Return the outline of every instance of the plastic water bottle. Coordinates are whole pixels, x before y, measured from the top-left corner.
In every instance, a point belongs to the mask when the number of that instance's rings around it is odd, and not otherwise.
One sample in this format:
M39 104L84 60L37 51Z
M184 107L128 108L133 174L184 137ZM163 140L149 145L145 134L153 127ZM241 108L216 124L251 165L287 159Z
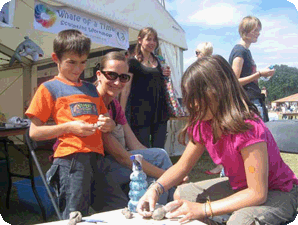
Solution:
M269 81L271 77L262 77L260 78L264 81ZM273 68L274 70L274 65L270 65L268 68L272 70Z
M133 163L132 170L133 171L130 176L130 185L129 183L130 189L129 194L128 194L130 199L128 203L128 209L132 212L136 212L136 208L139 200L145 193L148 185L146 179L147 177L145 173L143 172L142 167L142 160L143 156L139 154L135 154L137 155L133 155L129 158L131 159Z

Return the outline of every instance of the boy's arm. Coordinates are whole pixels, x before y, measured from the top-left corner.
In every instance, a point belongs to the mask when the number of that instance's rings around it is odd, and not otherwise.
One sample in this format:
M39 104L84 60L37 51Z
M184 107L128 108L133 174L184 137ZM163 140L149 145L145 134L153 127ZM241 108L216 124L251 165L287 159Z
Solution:
M78 136L88 136L93 134L96 130L97 129L93 127L93 124L90 124L83 121L72 121L57 125L44 125L44 124L40 119L36 117L32 117L31 119L30 117L31 123L29 133L29 135L33 140L38 141L47 140L55 138L64 134L71 133L72 133Z
M132 168L132 162L130 159L131 154L125 149L123 147L111 133L103 133L102 136L105 151L106 151L113 156L118 163L129 168ZM149 176L156 178L159 178L165 171L151 164L144 160L142 162L144 172Z

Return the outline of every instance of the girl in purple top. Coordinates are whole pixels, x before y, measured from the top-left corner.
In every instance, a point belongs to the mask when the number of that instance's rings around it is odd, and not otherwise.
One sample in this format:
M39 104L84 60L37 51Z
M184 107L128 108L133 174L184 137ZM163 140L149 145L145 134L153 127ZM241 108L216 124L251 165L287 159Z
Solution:
M160 193L159 185L166 191L174 185L189 172L201 156L206 148L215 164L223 164L227 177L214 179L195 183L185 184L178 187L174 195L175 201L168 203L168 207L174 209L166 214L169 218L183 216L178 222L184 222L191 219L203 220L207 223L216 224L216 218L221 215L231 214L226 224L282 224L294 219L297 211L298 181L294 173L283 161L276 143L271 133L261 119L256 106L252 103L239 83L231 67L223 57L217 55L199 59L190 66L183 75L181 87L182 87L183 100L190 114L188 122L180 135L180 141L184 144L187 137L189 141L185 150L179 161L165 172L140 200L137 209L142 216L150 216ZM145 211L149 204L150 211Z

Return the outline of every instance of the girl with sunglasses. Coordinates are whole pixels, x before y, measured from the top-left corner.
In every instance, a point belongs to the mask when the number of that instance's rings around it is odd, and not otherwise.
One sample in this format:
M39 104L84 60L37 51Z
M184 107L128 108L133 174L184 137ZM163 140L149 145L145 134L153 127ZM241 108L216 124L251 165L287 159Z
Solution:
M106 177L115 181L121 186L129 183L130 179L129 177L132 171L132 163L130 159L130 155L137 154L143 155L143 168L148 177L147 179L148 183L152 183L152 181L158 178L163 174L165 170L172 166L171 161L167 153L164 149L156 148L148 148L141 144L136 137L128 124L123 110L117 98L119 94L131 79L131 77L128 73L129 66L128 66L125 55L119 52L110 52L102 57L99 69L96 73L97 75L97 80L95 83L97 89L109 111L110 117L116 122L116 128L110 133L103 134L103 139L105 151L108 154L105 157L105 163ZM171 200L173 195L174 189L170 189L169 192L164 193L160 200L160 204L164 204ZM107 136L111 136L112 142L107 142Z
M126 115L133 131L141 143L147 147L157 147L164 148L166 137L168 116L165 101L164 81L163 76L170 76L171 72L169 67L162 70L160 64L154 54L154 51L159 47L157 33L151 26L143 29L139 32L137 46L136 44L134 57L129 60L129 72L133 74L130 85L129 83L121 94L120 102L123 108L126 108Z

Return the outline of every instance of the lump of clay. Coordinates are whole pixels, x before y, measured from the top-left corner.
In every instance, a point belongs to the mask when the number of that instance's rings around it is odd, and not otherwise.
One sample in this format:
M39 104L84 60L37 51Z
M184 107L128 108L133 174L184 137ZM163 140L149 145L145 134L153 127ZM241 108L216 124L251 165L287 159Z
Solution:
M162 220L165 216L167 212L164 207L160 207L158 208L157 208L153 211L152 218L155 220Z
M125 208L121 211L123 215L124 215L126 219L131 219L133 216L132 212L126 207L127 208Z

